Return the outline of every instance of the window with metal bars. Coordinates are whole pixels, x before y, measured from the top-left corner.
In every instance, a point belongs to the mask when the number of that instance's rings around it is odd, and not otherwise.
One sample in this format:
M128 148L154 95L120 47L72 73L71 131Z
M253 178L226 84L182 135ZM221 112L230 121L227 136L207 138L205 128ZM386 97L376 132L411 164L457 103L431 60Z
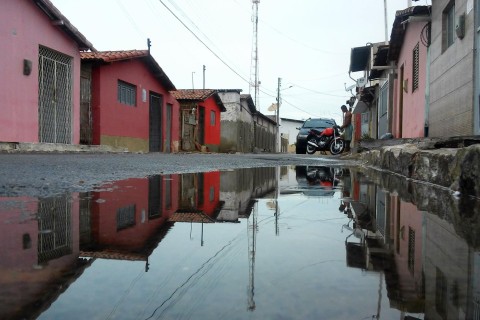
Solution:
M117 231L131 227L135 225L135 214L136 208L135 204L134 204L121 208L117 209Z
M120 80L118 80L118 94L117 92L118 97L117 98L120 103L132 106L136 106L136 86Z
M419 43L417 43L413 51L413 61L412 66L413 68L412 73L413 77L412 84L412 92L414 92L419 86Z

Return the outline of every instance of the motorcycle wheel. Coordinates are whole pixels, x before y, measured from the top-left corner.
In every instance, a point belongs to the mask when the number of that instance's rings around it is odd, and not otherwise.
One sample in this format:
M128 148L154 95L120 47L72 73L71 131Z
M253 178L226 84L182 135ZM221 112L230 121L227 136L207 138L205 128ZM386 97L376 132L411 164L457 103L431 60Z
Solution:
M310 154L314 154L317 150L317 148L309 144L308 145L308 141L311 141L315 143L316 145L316 139L314 138L310 138L312 139L307 140L306 149L306 153L312 155Z
M345 143L343 139L334 139L336 140L332 141L329 148L332 155L337 155L343 152L345 147Z

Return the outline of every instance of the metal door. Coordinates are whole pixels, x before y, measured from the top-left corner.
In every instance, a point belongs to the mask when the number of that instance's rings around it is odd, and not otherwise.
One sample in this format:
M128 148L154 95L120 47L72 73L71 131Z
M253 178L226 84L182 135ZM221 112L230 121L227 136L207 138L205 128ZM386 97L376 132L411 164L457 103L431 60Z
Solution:
M82 144L91 145L93 138L92 134L93 126L93 120L91 106L91 80L89 75L87 76L82 75L80 82L80 137L80 143Z
M198 142L202 145L206 144L205 143L205 108L203 107L199 107L199 111L198 130Z
M165 146L164 151L168 153L172 152L171 151L171 140L172 120L172 110L173 106L171 104L167 104L166 109L166 129Z
M380 137L388 132L388 81L383 84L383 85L380 90L380 95L378 101L378 138L381 138Z
M149 152L158 152L162 151L162 146L161 142L162 136L162 124L161 126L162 119L161 115L162 97L158 95L150 93L149 120Z
M63 54L40 46L39 51L39 142L72 144L72 111L73 107L72 98L72 58Z

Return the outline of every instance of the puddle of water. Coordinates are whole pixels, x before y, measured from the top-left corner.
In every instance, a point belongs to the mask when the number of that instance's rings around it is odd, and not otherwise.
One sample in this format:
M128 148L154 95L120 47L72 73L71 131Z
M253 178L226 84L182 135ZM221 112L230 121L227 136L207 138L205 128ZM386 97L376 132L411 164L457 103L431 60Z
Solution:
M130 179L106 185L94 192L43 199L26 197L0 198L0 319L7 319L281 319L377 319L472 318L478 313L480 262L477 231L477 207L465 211L464 201L452 197L449 193L389 176L366 174L343 168L315 167L283 167L247 169Z

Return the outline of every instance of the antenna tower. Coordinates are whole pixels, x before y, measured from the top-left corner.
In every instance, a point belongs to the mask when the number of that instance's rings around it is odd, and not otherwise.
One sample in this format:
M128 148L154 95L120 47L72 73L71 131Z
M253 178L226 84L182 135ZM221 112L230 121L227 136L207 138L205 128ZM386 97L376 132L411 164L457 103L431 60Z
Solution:
M258 102L259 86L260 82L258 80L258 5L260 2L260 0L252 0L252 7L253 37L252 51L251 60L250 87L250 94L252 94L252 89L253 87L254 105L259 109L257 104Z

